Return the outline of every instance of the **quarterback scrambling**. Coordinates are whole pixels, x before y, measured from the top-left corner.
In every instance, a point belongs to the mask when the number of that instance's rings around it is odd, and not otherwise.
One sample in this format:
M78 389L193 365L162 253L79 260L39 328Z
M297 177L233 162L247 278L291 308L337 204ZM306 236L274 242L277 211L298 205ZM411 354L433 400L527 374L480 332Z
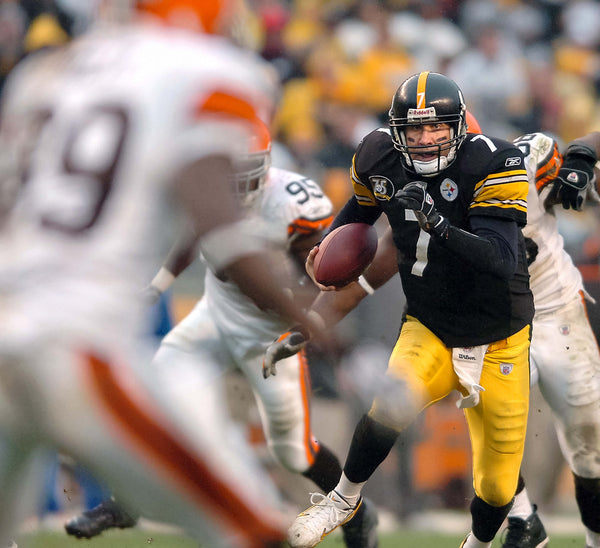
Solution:
M526 243L532 291L536 308L530 352L531 383L539 382L542 393L552 409L562 451L573 473L576 499L586 531L586 547L600 548L600 528L596 518L600 513L600 482L599 478L597 432L600 427L600 393L599 382L600 354L586 315L586 300L590 300L583 285L580 273L565 250L563 239L558 230L554 207L563 204L564 208L582 209L587 200L598 201L595 188L597 171L594 166L600 154L600 133L595 132L569 143L563 156L553 138L542 133L526 135L514 140L524 153L529 182L528 203L528 223L523 229ZM540 548L548 543L548 537L535 508L529 500L523 478L519 476L519 483L513 505L508 515L508 529L503 541L503 548ZM370 293L354 282L340 291L323 293L312 307L330 324L336 323ZM378 252L372 265L364 274L363 284L377 290L395 274L395 249L389 229L380 239ZM469 122L469 131L481 133L474 119ZM310 271L314 250L310 255L307 266Z
M402 329L388 364L387 381L368 412L357 425L339 484L325 497L313 494L312 506L299 515L287 534L293 547L312 547L338 526L350 520L361 504L361 488L392 448L400 431L413 421L420 411L456 389L462 394L458 405L464 408L472 441L474 496L471 505L472 529L460 546L467 548L488 548L509 511L517 485L526 432L529 397L529 344L533 305L527 269L525 245L520 228L526 224L528 180L522 152L511 143L482 134L468 133L465 105L460 87L444 75L424 71L405 80L392 99L388 125L367 135L356 150L351 170L354 195L334 220L332 228L350 222L374 223L383 212L389 221L407 303ZM289 352L284 339L274 343L265 357L265 369ZM341 292L322 292L311 309L328 319L327 305ZM379 245L378 255L390 249L390 245ZM377 256L363 277L379 264Z

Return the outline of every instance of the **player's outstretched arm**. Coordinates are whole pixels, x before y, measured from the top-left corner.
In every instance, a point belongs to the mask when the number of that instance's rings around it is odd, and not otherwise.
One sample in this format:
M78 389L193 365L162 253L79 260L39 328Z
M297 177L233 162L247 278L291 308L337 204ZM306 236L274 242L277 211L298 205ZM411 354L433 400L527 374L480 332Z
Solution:
M273 261L266 248L266 243L255 235L248 225L251 221L243 218L243 213L236 198L230 190L233 169L230 160L223 156L210 156L199 159L181 171L174 184L176 195L186 213L193 233L198 235L200 248L209 266L216 272L222 272L263 310L272 310L291 325L301 325L305 331L318 340L323 327L304 312L294 300L278 277L279 269L273 268Z
M391 229L387 229L385 233L379 238L377 250L373 260L357 282L353 282L341 288L333 288L335 291L322 291L316 298L310 309L319 314L328 326L332 326L338 323L350 312L367 296L383 285L398 273L396 249L392 239ZM312 263L317 250L312 250L306 265L307 271L313 280L312 269Z
M164 262L148 286L143 289L143 298L150 304L157 302L161 294L168 290L176 279L195 259L198 254L198 239L197 235L190 232L186 232L180 236L170 250Z
M379 239L377 251L373 261L360 278L358 282L353 282L341 288L337 288L333 291L324 290L320 292L313 303L309 312L317 322L322 323L323 328L321 335L326 338L329 329L336 325L366 297L391 279L397 272L396 251L391 234L390 228ZM293 329L282 335L267 348L263 362L263 377L267 378L272 375L276 375L276 366L277 362L297 353L305 346L309 339L303 331L297 329ZM317 248L315 247L308 256L306 265L308 274L315 281L312 272L312 265Z

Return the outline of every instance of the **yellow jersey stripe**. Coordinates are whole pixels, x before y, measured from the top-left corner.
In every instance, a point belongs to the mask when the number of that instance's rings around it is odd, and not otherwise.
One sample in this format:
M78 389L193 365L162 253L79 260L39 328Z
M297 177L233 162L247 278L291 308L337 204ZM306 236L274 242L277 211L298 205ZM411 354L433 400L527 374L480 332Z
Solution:
M475 194L480 190L482 186L491 182L497 181L499 179L521 179L526 182L528 181L526 169L521 169L517 170L512 170L503 172L499 172L490 174L484 179L475 184L474 191Z
M522 169L493 173L475 185L475 191L469 208L486 208L490 207L507 210L512 209L525 213L527 212L527 197L529 186L526 170Z
M371 190L361 181L356 172L355 165L355 156L352 160L351 173L351 179L354 193L357 201L360 205L367 206L375 206L377 203L375 198Z
M520 200L492 200L484 202L473 202L469 205L471 209L482 207L493 207L503 209L515 209L523 212L527 212L527 203Z

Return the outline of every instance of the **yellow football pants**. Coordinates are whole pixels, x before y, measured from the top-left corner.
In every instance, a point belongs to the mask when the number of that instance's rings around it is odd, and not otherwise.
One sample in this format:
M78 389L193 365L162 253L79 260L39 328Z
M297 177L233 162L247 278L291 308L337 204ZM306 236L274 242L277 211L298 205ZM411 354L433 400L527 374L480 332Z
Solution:
M510 502L515 494L524 447L529 401L529 359L530 325L526 327L504 340L490 344L484 359L480 383L483 388L478 405L464 410L470 433L473 462L473 481L475 493L491 506L503 506ZM369 413L373 419L397 430L405 428L423 409L448 395L454 389L466 395L466 391L460 384L452 363L452 349L445 346L442 341L416 319L408 316L389 360L387 375L397 387L392 404L394 410L390 410L390 393L376 398Z

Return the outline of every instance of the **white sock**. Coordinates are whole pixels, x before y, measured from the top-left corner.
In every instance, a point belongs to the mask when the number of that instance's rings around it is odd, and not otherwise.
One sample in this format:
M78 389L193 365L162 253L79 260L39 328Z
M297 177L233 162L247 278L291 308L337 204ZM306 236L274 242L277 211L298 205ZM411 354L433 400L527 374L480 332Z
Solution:
M359 500L362 488L366 482L356 483L352 482L342 473L341 477L338 484L334 489L337 493L346 499L350 505L355 506Z
M600 533L597 533L592 531L587 528L586 529L586 545L592 548L600 548Z
M515 496L514 500L513 505L508 515L510 517L514 517L519 518L525 520L534 512L533 507L528 497L526 487L520 493Z
M471 530L463 547L464 548L489 548L492 546L492 542L483 542L478 540L475 536Z

